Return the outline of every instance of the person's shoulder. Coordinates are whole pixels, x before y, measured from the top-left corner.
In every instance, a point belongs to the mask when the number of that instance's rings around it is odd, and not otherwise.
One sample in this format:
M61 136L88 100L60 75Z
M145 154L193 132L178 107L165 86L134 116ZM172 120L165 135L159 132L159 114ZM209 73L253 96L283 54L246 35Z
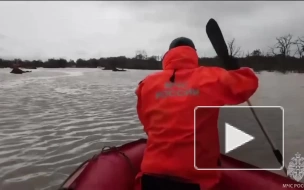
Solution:
M228 72L224 69L220 67L214 67L216 66L210 67L211 66L205 67L207 66L200 66L202 67L198 67L197 70L198 73L201 74L214 75L212 76L217 75L219 75L227 73Z
M142 80L138 83L141 84L142 84L147 81L154 80L156 78L157 78L162 75L163 71L163 70L155 72L154 72L148 75Z
M157 71L150 74L145 78L149 78L148 77L150 78L157 77L161 75L164 71L162 70L158 71Z
M215 66L202 66L198 67L199 70L214 71L219 71L226 70L224 68Z

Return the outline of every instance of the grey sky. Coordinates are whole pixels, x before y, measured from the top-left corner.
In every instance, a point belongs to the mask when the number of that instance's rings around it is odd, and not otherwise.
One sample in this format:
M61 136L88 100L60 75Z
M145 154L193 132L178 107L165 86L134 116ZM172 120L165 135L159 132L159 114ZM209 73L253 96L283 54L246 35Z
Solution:
M217 20L227 41L236 37L236 42L242 49L246 53L255 49L259 48L266 52L269 50L268 46L275 44L275 37L290 33L296 36L304 36L304 2L293 2L289 1L281 2L182 2L87 2L24 2L0 2L0 57L4 58L43 59L55 57L60 57L69 59L103 57L124 55L130 57L135 55L136 50L145 50L150 55L161 55L165 53L170 43L175 37L185 36L191 38L197 47L199 56L214 56L215 54L205 32L205 25L211 17Z

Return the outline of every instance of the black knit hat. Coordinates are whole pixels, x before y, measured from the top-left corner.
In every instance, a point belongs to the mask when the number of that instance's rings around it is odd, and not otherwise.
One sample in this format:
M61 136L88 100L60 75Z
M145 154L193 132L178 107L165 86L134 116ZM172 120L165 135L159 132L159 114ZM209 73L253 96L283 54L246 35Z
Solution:
M169 47L169 50L176 47L181 46L188 46L196 50L195 47L195 46L192 40L188 38L184 37L181 37L174 39L171 43Z

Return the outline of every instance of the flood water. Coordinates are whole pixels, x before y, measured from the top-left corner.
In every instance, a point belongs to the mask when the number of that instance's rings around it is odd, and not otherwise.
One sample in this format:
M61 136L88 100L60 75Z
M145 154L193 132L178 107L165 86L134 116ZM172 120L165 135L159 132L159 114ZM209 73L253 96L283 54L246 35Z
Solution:
M0 69L0 190L47 190L56 189L78 165L96 153L100 151L103 146L124 144L130 141L145 137L136 115L136 98L134 91L139 81L145 76L154 71L130 70L126 72L119 72L103 71L99 69L38 69L29 74L17 75L9 74L10 69ZM285 162L286 166L297 151L304 156L304 74L285 74L263 72L259 74L260 84L259 90L252 99L253 105L268 106L283 106L285 110ZM269 128L274 126L265 126Z

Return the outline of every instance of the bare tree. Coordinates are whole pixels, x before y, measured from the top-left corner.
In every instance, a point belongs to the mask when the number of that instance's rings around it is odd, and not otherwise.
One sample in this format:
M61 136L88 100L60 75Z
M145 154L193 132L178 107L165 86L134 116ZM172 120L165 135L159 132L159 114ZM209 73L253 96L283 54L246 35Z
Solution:
M271 52L274 56L279 55L286 57L291 55L290 54L291 45L293 45L292 38L294 37L290 34L284 36L276 38L277 42L273 47L270 47L271 51ZM279 52L278 54L276 50L279 50Z
M137 59L146 60L148 58L147 54L145 50L137 50L136 53L135 58Z
M299 55L299 58L303 58L304 56L304 37L298 37L298 38L294 43L297 47L297 49L295 53L295 55Z
M262 56L263 55L260 49L257 49L255 50L249 55L254 56Z
M235 39L234 37L231 41L227 41L228 48L230 56L237 57L239 57L241 53L240 51L240 47L236 47L235 43Z
M147 60L154 61L158 61L158 56L153 56L155 55L148 57Z
M165 54L164 54L160 56L160 60L161 62L164 58Z

